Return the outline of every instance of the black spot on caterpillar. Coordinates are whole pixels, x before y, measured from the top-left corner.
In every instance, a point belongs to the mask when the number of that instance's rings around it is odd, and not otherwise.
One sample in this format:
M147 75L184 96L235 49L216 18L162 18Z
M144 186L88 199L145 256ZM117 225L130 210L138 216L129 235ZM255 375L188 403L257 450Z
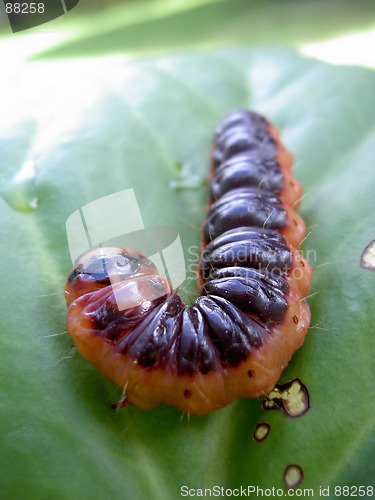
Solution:
M124 402L143 408L151 408L163 403L168 403L187 413L203 414L225 406L237 398L254 397L268 393L274 386L293 353L302 344L310 323L310 310L305 300L311 283L311 268L297 249L306 233L304 222L295 211L301 197L301 187L291 173L292 157L281 144L277 130L264 118L250 111L240 110L229 114L217 129L212 152L210 203L206 221L201 225L204 247L199 265L201 296L190 305L183 304L178 295L172 293L171 286L148 259L136 251L124 248L93 250L79 259L68 278L65 290L68 307L68 329L83 357L98 367L127 394ZM108 267L117 272L122 280L111 286L107 271ZM126 307L119 311L114 291L120 292Z

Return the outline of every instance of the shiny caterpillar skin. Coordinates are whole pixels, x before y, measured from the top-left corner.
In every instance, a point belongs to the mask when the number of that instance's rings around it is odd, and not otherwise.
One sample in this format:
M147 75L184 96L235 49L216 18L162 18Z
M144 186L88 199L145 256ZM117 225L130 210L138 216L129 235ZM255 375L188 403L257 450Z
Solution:
M92 250L79 259L68 278L65 290L68 307L68 328L81 355L122 388L126 395L124 402L142 408L151 408L163 403L168 403L189 414L202 415L225 406L237 398L257 397L272 390L295 350L301 346L310 324L310 310L305 300L311 283L311 267L297 250L306 233L305 223L295 211L301 197L301 186L291 174L292 157L281 144L277 130L262 116L246 110L237 110L228 115L217 130L212 149L211 186L207 217L202 227L203 250L198 268L201 294L192 305L184 305L150 260L135 250L115 248ZM112 286L108 276L108 268L120 276L120 281ZM127 309L118 311L114 290L120 295Z

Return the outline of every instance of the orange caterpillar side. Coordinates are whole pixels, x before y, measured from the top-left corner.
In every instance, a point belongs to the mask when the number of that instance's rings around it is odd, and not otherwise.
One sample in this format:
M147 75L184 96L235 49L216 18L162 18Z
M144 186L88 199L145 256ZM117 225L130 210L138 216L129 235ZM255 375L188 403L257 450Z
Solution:
M203 250L199 265L201 296L191 305L184 305L150 260L135 250L116 248L93 250L79 259L68 278L65 289L68 311L68 328L81 355L122 388L126 395L122 405L133 404L140 408L151 408L163 403L171 404L186 413L200 415L223 407L237 398L256 397L271 391L294 352L302 345L310 323L310 310L305 300L311 283L311 267L297 250L306 233L305 223L296 212L301 196L301 186L291 173L292 157L281 144L277 130L264 118L250 111L240 110L228 115L217 129L212 154L210 202L206 219L202 227ZM115 275L117 283L111 284L109 276Z

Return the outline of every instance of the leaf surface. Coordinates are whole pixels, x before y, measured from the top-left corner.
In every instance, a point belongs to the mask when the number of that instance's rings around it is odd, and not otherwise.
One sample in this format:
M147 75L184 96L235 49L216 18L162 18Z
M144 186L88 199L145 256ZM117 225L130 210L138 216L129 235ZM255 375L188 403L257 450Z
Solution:
M341 484L371 484L374 474L374 310L375 274L360 267L361 252L375 238L374 217L375 74L367 70L334 67L303 58L284 50L244 49L188 54L130 63L107 59L32 63L20 70L19 80L2 76L1 110L0 138L1 156L0 191L1 248L2 252L1 364L2 395L0 401L1 457L0 490L5 498L136 498L177 499L183 485L193 488L254 486L284 488L283 473L288 464L300 464L305 476L299 487L318 489L327 486ZM122 393L77 354L65 329L64 281L71 265L64 224L71 213L90 202L129 187L134 189L146 227L159 225L176 227L181 237L189 271L183 292L187 301L195 290L194 272L200 240L199 228L205 215L210 144L215 127L223 116L237 107L247 107L267 115L282 132L283 141L295 155L295 175L304 185L303 215L311 231L302 248L315 269L310 301L313 327L281 378L283 382L298 376L308 388L312 408L297 420L261 409L261 399L239 401L206 417L188 417L165 405L149 412L130 408L115 413L110 406ZM252 438L257 423L269 422L271 434L260 444Z

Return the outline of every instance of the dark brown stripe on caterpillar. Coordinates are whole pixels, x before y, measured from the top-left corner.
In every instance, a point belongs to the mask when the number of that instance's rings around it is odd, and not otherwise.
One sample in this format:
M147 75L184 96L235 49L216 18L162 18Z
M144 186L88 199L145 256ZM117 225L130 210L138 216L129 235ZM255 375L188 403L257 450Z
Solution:
M67 280L68 328L82 356L95 365L126 392L127 402L142 408L151 408L162 403L171 404L188 413L203 414L222 407L239 397L253 397L270 392L295 350L302 344L310 322L309 308L305 300L311 281L311 268L297 249L306 232L304 222L295 211L301 196L301 187L291 174L291 155L283 148L276 130L266 119L252 112L241 110L228 115L217 130L212 153L210 201L206 220L202 226L203 251L199 265L201 296L191 305L185 305L150 261L136 251L125 249L109 249L93 250L79 259ZM119 275L120 281L110 286L109 270ZM119 293L125 306L119 312L116 299Z

